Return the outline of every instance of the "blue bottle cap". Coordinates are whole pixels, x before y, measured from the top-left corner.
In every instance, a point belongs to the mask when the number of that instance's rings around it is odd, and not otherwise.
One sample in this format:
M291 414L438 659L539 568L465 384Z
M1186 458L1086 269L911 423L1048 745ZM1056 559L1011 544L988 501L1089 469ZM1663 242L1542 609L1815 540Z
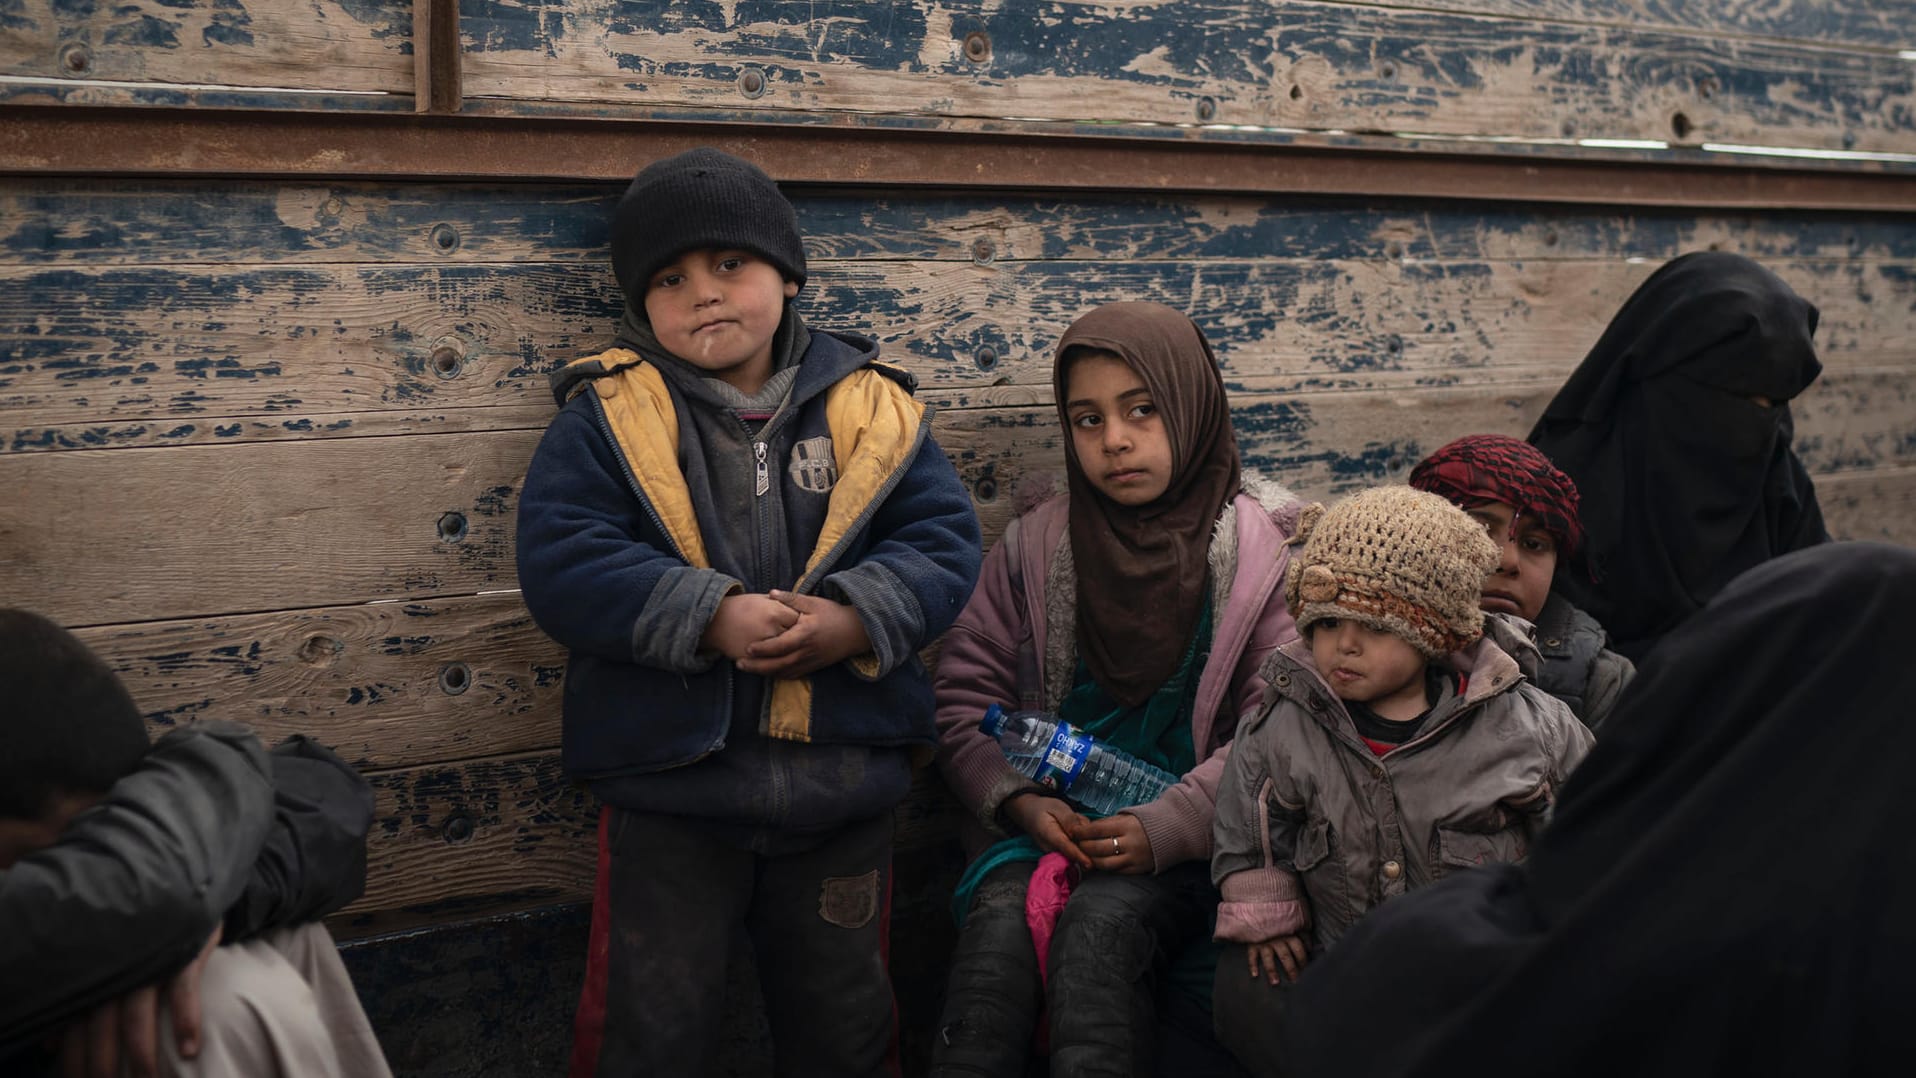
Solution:
M1005 715L1001 706L994 702L986 710L980 724L982 731L987 735L996 738L1004 729Z

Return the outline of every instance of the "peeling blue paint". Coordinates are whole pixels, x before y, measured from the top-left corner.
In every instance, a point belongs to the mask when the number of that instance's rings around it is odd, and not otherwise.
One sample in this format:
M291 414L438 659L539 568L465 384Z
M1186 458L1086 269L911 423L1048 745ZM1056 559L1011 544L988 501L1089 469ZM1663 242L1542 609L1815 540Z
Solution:
M478 515L497 516L508 514L512 511L513 488L509 486L494 486L481 493L475 501L474 510Z
M177 34L180 24L163 20L143 14L133 21L119 24L108 27L103 35L104 44L111 45L171 49L180 47Z

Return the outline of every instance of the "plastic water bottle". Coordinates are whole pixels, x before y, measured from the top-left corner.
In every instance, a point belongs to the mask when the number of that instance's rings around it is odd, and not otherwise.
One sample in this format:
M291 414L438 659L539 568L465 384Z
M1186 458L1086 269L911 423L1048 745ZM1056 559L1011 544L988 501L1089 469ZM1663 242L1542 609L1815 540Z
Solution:
M981 730L998 741L1014 769L1091 812L1106 816L1120 809L1155 800L1165 789L1179 781L1177 776L1100 742L1047 713L1035 711L1006 712L996 703L988 708L981 722Z

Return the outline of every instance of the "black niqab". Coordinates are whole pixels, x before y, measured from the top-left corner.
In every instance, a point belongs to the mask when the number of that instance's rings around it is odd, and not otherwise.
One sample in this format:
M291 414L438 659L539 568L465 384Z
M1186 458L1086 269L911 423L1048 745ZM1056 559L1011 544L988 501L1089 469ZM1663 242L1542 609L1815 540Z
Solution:
M1554 590L1601 621L1618 650L1640 663L1657 641L1743 571L1771 557L1829 539L1810 479L1792 450L1793 426L1788 404L1821 373L1811 342L1819 312L1768 270L1741 256L1707 251L1683 256L1658 269L1630 298L1549 406L1528 439L1574 480L1582 496L1581 519L1587 535L1583 564L1560 564Z
M1677 1078L1907 1074L1910 1064L1902 1039L1916 1004L1916 863L1907 855L1916 827L1916 802L1906 785L1916 750L1916 675L1909 618L1916 609L1916 551L1880 544L1842 542L1778 557L1742 576L1665 641L1627 689L1601 741L1568 781L1554 820L1524 864L1466 872L1382 906L1302 976L1287 1018L1296 1075L1358 1078L1666 1075Z

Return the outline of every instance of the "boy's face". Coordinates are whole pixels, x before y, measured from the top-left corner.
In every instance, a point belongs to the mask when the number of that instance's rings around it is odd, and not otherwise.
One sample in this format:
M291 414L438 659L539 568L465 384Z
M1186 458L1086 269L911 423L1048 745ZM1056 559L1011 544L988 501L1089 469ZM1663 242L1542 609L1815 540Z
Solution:
M779 270L759 256L740 250L702 249L685 253L653 275L643 299L646 313L659 343L674 355L749 394L756 393L771 375L771 343L781 321L785 301L798 293L798 283L785 280Z
M1547 601L1557 562L1556 540L1532 517L1517 518L1513 505L1497 502L1466 509L1470 516L1484 525L1490 537L1501 549L1501 563L1485 578L1480 606L1483 611L1516 614L1534 623Z
M1143 506L1162 495L1172 480L1173 458L1169 434L1144 382L1128 364L1114 354L1095 351L1076 356L1067 372L1065 412L1077 460L1085 476L1100 493L1123 506Z
M1316 668L1340 699L1364 703L1382 717L1395 720L1413 719L1426 709L1424 679L1426 660L1419 651L1399 636L1350 619L1332 618L1315 621L1310 627L1310 643Z

